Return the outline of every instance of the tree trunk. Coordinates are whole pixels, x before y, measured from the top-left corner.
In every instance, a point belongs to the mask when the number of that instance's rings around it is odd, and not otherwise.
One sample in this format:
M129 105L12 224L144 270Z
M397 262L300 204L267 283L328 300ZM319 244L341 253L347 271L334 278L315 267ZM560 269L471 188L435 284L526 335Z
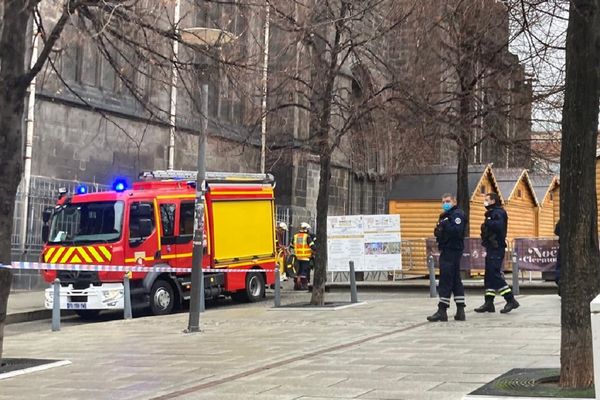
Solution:
M468 178L469 156L470 148L468 139L463 136L462 140L458 144L458 154L457 177L457 193L456 193L458 205L465 213L467 216L467 221L469 220L470 202L470 193L468 185ZM468 224L466 228L468 230Z
M570 4L569 22L567 31L565 95L562 118L562 140L560 181L561 259L561 287L562 297L561 320L561 367L560 386L571 388L583 388L592 386L594 374L589 302L600 292L600 256L598 248L596 191L596 176L595 171L599 105L598 91L599 87L598 69L600 65L600 0L573 0Z
M24 74L27 37L27 24L31 12L30 5L19 1L4 1L4 7L2 35L0 39L0 169L2 175L0 182L0 264L11 264L11 240L15 197L22 171L22 126L25 94L28 82L23 79ZM12 276L10 270L0 269L0 360L2 356L4 327Z
M311 304L320 306L324 305L325 295L327 255L327 224L328 210L329 188L331 177L331 154L328 152L320 155L320 173L319 188L317 200L317 236L315 260L315 266Z

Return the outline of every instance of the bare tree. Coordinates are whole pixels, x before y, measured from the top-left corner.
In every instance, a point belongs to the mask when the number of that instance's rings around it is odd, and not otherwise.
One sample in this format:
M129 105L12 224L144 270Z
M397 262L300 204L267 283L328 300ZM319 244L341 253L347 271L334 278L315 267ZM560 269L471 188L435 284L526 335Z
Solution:
M562 387L580 388L593 386L594 374L591 325L589 303L600 291L600 256L598 247L596 181L596 155L600 91L600 0L573 0L570 4L569 20L567 29L565 91L562 118L562 134L560 202L561 226L561 264L562 268L561 287L562 294L561 315L561 372L560 383Z
M324 303L327 255L327 218L329 211L331 175L334 162L345 157L354 165L359 165L374 152L382 147L390 131L390 124L383 130L378 129L377 115L391 102L388 94L395 85L387 70L384 52L386 36L404 22L411 8L398 7L394 2L383 0L371 0L360 2L341 0L321 1L270 1L274 16L273 29L284 34L275 48L274 59L279 55L284 61L273 73L269 96L280 100L271 103L268 111L273 119L278 118L285 123L287 117L297 121L301 112L309 121L304 134L294 135L295 143L281 143L280 151L298 146L308 153L317 155L319 166L319 178L316 208L317 240L316 262L311 303L318 306ZM370 145L366 151L354 152L361 143L378 143L381 147Z

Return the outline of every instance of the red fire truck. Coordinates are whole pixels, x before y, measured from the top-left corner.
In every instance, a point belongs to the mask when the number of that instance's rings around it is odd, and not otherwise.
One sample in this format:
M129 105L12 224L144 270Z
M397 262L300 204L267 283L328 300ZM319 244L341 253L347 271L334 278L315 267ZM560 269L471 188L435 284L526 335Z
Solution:
M196 172L183 171L153 171L140 174L140 180L128 188L124 180L115 181L112 191L89 193L81 186L74 194L62 193L55 207L44 212L44 248L41 257L43 263L188 268L190 272L183 273L133 272L131 280L131 292L134 305L145 304L157 315L169 313L190 297ZM258 301L265 296L265 286L274 284L274 273L264 271L275 269L274 194L274 181L272 175L248 174L208 173L206 179L204 268L230 270L234 269L253 270L249 272L210 272L204 274L205 298L227 295L238 301ZM48 283L58 277L61 283L60 298L61 309L75 310L83 318L92 318L102 310L123 308L123 272L53 270L43 270L43 276ZM52 289L45 292L45 307L51 309L54 300Z

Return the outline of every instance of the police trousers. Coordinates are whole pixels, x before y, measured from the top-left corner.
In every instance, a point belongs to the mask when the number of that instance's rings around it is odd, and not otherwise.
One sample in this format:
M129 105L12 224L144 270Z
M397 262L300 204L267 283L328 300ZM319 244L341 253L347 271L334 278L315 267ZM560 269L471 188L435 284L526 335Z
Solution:
M460 262L463 254L462 250L442 250L439 258L440 276L438 289L440 305L447 307L450 305L450 301L451 295L454 295L454 299L457 305L465 305L465 298L464 289L460 273Z
M497 291L502 295L506 297L508 296L512 296L511 290L504 278L502 270L503 261L505 256L505 248L486 248L485 267L485 274L484 281L486 292L486 296L494 297Z

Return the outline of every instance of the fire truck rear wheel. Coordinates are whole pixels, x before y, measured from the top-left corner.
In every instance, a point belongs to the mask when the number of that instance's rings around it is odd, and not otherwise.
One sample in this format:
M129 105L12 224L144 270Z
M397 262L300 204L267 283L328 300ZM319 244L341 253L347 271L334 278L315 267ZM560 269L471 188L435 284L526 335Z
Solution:
M153 283L150 293L150 307L153 315L163 315L170 314L174 308L175 300L175 296L173 288L166 280L158 279Z
M246 280L245 297L247 301L252 302L256 302L262 300L265 294L265 282L262 273L256 272L251 272L246 275Z

